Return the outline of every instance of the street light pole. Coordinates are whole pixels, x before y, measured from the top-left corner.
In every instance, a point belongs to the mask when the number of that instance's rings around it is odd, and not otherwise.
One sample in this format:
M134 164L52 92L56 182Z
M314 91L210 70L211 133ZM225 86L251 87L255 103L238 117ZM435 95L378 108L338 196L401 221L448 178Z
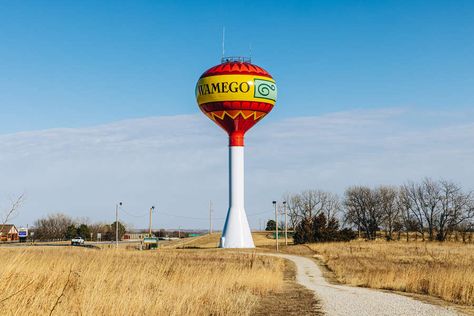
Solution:
M212 200L210 200L209 209L209 234L212 234L212 211L213 213L212 206Z
M118 249L119 242L119 238L118 233L119 232L118 225L118 210L119 206L122 206L122 202L119 202L119 204L116 204L116 222L115 220L116 227L115 228L116 232L115 230L116 236L116 248Z
M275 229L276 249L277 253L279 251L278 238L278 219L277 206L277 202L275 201L271 202L273 203L275 210Z
M287 226L287 212L286 201L283 201L284 210L285 220L285 243L286 247L288 245L288 241Z
M152 237L152 212L155 208L155 206L151 206L150 210L149 219L149 237Z

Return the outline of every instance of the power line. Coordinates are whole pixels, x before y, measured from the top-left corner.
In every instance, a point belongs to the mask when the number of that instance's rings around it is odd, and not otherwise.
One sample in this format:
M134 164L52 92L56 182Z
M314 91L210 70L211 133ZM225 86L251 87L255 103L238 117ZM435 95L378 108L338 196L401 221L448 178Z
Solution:
M185 219L195 220L202 221L209 221L209 217L196 217L181 215L177 215L161 211L157 214L162 215L164 215L170 217ZM127 215L128 216L136 218L142 218L150 215L148 214L150 213L137 214L133 214L121 208L120 211ZM268 214L271 212L269 211L266 211L262 212L247 214L247 217L253 217L258 216L264 214ZM227 218L225 217L214 217L213 215L212 220L224 220Z
M263 212L248 214L247 217L251 217L260 215L265 214L271 212L269 211L265 211Z
M128 212L123 209L120 209L120 211L128 215L129 216L138 218L148 216L148 213L145 213L141 215L132 214Z
M210 219L208 218L193 217L178 215L171 214L164 212L160 212L160 214L172 217L187 219L199 220L203 220L207 221ZM221 220L226 218L219 217L221 218L217 218L213 217L213 219L216 219Z

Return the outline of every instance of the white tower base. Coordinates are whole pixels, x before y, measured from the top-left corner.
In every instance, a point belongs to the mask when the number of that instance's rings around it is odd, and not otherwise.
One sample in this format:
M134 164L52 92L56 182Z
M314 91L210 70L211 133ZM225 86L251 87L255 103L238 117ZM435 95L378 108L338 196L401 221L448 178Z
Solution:
M229 146L229 208L219 247L222 248L255 248L247 218L244 206L244 146Z

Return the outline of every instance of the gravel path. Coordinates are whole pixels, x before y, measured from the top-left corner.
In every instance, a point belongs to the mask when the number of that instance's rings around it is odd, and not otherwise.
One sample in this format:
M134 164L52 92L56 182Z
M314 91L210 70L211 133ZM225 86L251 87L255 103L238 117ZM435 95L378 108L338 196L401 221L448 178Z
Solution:
M460 315L452 309L426 303L407 297L395 294L370 289L340 285L334 285L327 282L323 276L321 271L315 262L307 258L298 256L279 254L274 255L293 261L297 267L297 282L314 291L316 296L319 300L326 315L330 316L351 315L355 316L370 315L428 315L432 316L441 315Z

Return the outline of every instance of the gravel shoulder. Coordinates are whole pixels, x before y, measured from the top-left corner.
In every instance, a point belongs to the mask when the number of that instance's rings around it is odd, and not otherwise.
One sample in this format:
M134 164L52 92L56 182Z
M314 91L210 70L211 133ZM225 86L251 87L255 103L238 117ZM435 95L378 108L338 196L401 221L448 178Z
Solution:
M368 315L421 315L439 316L461 315L452 308L433 305L404 296L375 290L371 289L332 284L326 281L320 269L314 261L308 258L298 256L282 254L270 254L290 260L295 263L297 270L296 280L300 284L313 291L322 307L325 315L331 316L350 315L359 316Z

